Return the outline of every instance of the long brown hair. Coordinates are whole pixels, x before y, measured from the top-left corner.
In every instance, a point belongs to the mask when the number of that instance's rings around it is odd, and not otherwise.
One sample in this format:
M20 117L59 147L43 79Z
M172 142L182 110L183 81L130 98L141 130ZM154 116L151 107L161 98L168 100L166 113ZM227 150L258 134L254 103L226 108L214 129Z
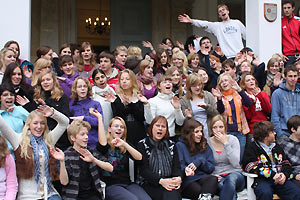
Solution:
M164 139L170 138L169 137L169 131L167 119L163 116L159 115L160 116L156 116L152 121L148 129L148 134L151 138L153 135L152 131L153 131L154 124L160 120L164 121L166 124L166 133L164 137Z
M0 134L0 168L3 168L5 164L6 158L6 157L9 153L9 151L7 143L2 134Z
M192 96L193 96L192 92L191 87L198 86L196 85L201 84L201 91L199 95L198 94L199 98L204 98L204 90L203 92L204 85L201 77L198 75L194 73L190 74L187 78L186 83L186 96L188 100L193 100Z
M182 129L183 134L182 137L188 147L189 151L191 155L194 155L200 152L200 153L206 150L207 146L207 141L204 136L205 135L203 131L204 127L201 123L196 120L192 119L189 119L185 121L185 122ZM202 128L202 134L201 138L200 143L195 143L194 138L194 130L199 127L200 125Z
M97 65L96 60L93 54L93 52L92 45L88 42L83 42L79 51L79 56L77 66L77 70L80 72L84 71L84 61L82 56L82 52L84 52L86 48L90 47L91 49L91 53L92 53L90 61L90 64L92 67L93 70L96 66Z

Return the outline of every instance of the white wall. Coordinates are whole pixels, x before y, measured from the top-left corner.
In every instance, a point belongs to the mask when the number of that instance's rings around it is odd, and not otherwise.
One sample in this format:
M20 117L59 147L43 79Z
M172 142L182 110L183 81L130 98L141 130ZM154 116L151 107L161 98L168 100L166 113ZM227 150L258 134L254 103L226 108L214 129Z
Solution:
M1 29L0 34L0 49L2 49L5 43L10 40L14 40L18 42L20 46L21 53L20 58L30 60L30 48L31 26L31 0L8 0L1 2L0 10L0 25Z
M281 53L281 0L246 0L246 23L247 35L246 46L252 48L257 55L258 55L260 59L266 63L271 57L275 53ZM273 22L269 22L265 19L264 14L264 3L268 3L277 4L277 19Z

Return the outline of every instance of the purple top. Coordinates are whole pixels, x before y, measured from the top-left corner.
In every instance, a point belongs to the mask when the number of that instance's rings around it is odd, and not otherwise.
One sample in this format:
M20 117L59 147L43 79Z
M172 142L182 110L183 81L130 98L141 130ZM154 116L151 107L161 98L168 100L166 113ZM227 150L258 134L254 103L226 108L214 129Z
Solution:
M64 81L59 80L60 86L62 87L63 91L67 96L69 99L69 103L71 99L72 98L70 98L72 94L72 86L75 79L80 76L79 74L75 72L73 76L68 76L65 74L64 74L60 77L62 77L67 79Z
M144 89L144 96L148 99L149 99L153 97L154 97L156 88L154 87L153 87L149 90L145 88Z

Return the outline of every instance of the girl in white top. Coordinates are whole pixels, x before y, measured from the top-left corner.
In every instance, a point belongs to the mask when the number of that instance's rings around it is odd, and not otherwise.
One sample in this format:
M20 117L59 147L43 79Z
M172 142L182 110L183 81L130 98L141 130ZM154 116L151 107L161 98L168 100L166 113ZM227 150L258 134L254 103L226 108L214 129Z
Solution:
M170 136L170 137L174 137L175 135L175 124L182 126L185 118L181 110L180 101L178 97L174 96L173 97L172 89L173 85L170 77L161 75L159 78L157 84L158 90L159 90L158 94L154 97L148 100L144 97L142 95L138 95L138 97L144 104L144 110L145 118L147 123L150 124L154 118L160 115L163 116L167 119Z
M26 200L39 199L45 199L57 200L61 199L51 183L50 173L52 175L55 168L54 159L50 155L49 148L53 147L53 146L64 132L70 120L64 115L46 105L40 105L37 110L31 112L28 117L21 135L16 133L10 128L0 115L0 130L12 145L15 152L17 172L19 182L18 199ZM49 132L46 117L50 117L56 120L58 124L53 130Z

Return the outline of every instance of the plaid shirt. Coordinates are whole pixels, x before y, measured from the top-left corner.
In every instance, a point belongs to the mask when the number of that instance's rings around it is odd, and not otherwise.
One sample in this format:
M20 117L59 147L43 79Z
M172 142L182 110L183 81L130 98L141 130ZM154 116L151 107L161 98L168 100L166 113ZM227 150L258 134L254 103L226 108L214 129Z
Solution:
M283 134L277 141L277 142L281 147L284 151L288 159L292 165L293 171L293 175L295 176L298 174L300 174L300 142L296 142L290 139L288 136Z
M64 193L63 198L65 200L76 200L79 192L80 172L81 172L80 167L80 155L73 147L69 147L64 153L65 153L65 164L69 179L69 184L62 188ZM90 172L95 184L95 187L102 197L103 200L104 198L105 183L100 180L99 167L94 163L89 163L89 168ZM105 159L98 151L93 148L86 148L91 152L94 157L100 160L104 161Z

